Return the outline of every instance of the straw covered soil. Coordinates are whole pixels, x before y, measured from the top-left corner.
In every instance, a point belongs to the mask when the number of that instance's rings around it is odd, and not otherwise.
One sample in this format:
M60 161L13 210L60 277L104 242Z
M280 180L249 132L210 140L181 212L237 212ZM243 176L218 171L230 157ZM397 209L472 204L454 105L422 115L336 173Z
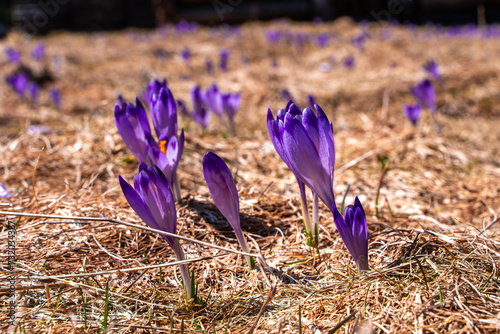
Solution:
M183 199L177 205L179 235L227 248L240 249L231 227L213 204L202 173L202 156L210 150L224 159L235 176L240 198L242 228L248 237L251 253L262 254L266 263L249 272L242 256L182 240L188 260L204 259L191 263L203 303L188 306L183 297L178 267L167 265L176 259L168 245L158 234L110 221L90 221L61 218L17 217L3 213L0 231L0 296L1 300L0 331L14 330L8 326L9 275L16 275L16 332L95 333L105 330L115 333L250 333L332 333L340 323L339 333L497 333L500 329L500 225L497 221L500 210L500 69L497 62L500 40L466 36L439 36L399 26L373 25L362 52L350 42L362 27L342 18L332 23L314 24L283 22L245 24L238 33L202 28L197 32L176 35L170 31L133 31L90 34L59 32L32 40L15 32L2 42L27 54L37 42L44 42L48 58L43 66L26 56L23 61L37 76L45 66L53 80L43 86L38 110L22 100L3 82L0 86L0 180L14 196L2 199L2 210L17 213L106 218L146 226L129 206L119 187L118 174L130 181L139 165L125 146L116 128L113 109L118 92L131 102L153 78L166 78L176 99L189 100L189 88L196 83L204 88L216 82L222 91L242 92L242 105L236 117L236 133L231 136L214 116L207 130L179 115L179 127L185 130L186 143L178 171ZM358 195L365 209L369 233L369 272L359 274L333 223L332 212L320 202L320 255L305 244L298 188L294 176L274 150L265 125L268 105L275 112L286 105L279 92L286 87L302 108L308 94L313 94L333 124L336 152L334 191L339 208L347 187L346 206ZM427 76L421 66L431 58L438 62L444 79L435 85L441 134L435 129L428 110L414 129L402 113L403 102L414 102L407 88ZM283 41L271 46L265 39L266 29L313 34L325 32L335 35L324 49L307 42L301 50ZM7 271L8 219L17 223L15 271ZM221 48L230 50L229 71L207 74L204 63L208 56L216 65ZM59 88L62 96L62 109L56 110L47 95L48 88ZM2 59L1 77L16 71L17 66ZM178 55L189 45L193 57L187 66ZM350 54L355 57L355 67L347 70L341 61ZM55 69L50 57L60 56L60 69ZM48 127L43 132L32 124Z

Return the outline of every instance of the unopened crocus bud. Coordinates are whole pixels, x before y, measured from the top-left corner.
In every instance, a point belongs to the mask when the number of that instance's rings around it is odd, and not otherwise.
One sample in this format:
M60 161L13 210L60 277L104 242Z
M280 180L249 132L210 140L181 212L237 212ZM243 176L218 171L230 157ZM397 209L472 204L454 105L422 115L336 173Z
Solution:
M231 173L225 162L218 156L209 151L203 158L203 172L208 187L215 204L224 217L226 218L233 229L240 244L244 252L248 253L248 246L245 238L242 232L240 224L239 199L237 189ZM247 263L252 269L253 263L250 257L247 257Z
M332 206L335 224L340 235L346 247L351 254L359 271L365 271L369 269L368 264L368 236L366 218L364 210L357 196L355 199L354 205L347 206L345 213L345 220L337 209L335 205Z

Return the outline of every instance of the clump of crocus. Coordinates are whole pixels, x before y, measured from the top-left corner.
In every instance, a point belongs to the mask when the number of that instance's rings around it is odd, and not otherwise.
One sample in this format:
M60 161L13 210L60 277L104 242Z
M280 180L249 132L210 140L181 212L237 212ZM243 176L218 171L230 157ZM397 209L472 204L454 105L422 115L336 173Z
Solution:
M167 179L160 169L156 166L152 167L141 162L138 173L134 175L134 185L133 187L119 175L119 180L123 193L129 204L141 219L151 228L171 233L176 235L177 217L174 199ZM186 302L195 297L188 267L186 264L180 264L179 266L183 281ZM174 252L177 261L182 261L186 260L183 249L178 240L170 236L162 235Z
M243 251L248 253L248 247L246 239L242 232L240 224L239 199L237 189L231 173L225 162L219 156L209 151L203 158L203 172L208 187L215 204L219 210L228 221L234 231ZM251 269L255 266L253 259L247 255L247 263Z
M438 132L442 131L441 130L441 126L437 118L436 100L436 96L435 92L434 87L431 81L427 79L424 79L416 84L415 86L410 86L410 91L418 101L420 105L427 107L430 111L432 116Z
M354 205L349 205L345 210L345 220L337 209L335 205L332 206L335 224L340 235L346 247L351 254L359 271L364 271L369 270L368 261L368 238L366 218L364 210L357 196L355 199Z
M267 124L270 137L276 150L283 160L295 175L300 189L305 229L311 245L318 244L318 196L330 209L335 203L333 189L333 178L335 159L335 151L332 125L323 111L319 106L315 105L318 116L308 107L302 111L290 101L285 109L280 109L275 120L270 108L268 109ZM314 195L313 214L313 224L311 223L307 209L307 203L305 191L305 184L311 189Z
M433 78L437 81L440 81L441 79L441 75L439 69L438 63L434 60L429 60L428 62L423 65L424 70Z
M403 109L405 115L412 125L415 127L421 115L422 111L422 107L417 103L418 104L409 105L405 103Z
M54 88L49 90L49 95L55 107L59 110L61 109L62 101L61 94L59 90Z
M223 118L225 114L228 119L231 134L234 133L234 118L239 107L241 102L241 93L225 93L221 92L215 83L205 90L205 94L202 96L205 106L217 116L221 122L224 122Z
M180 112L186 116L191 118L197 123L204 129L206 129L209 123L210 119L210 114L204 104L201 89L199 85L194 85L191 89L190 93L190 97L193 108L193 111L189 111L187 107L182 100L177 102L180 109Z
M127 147L138 160L149 165L157 165L169 180L169 184L173 187L172 191L176 200L181 199L180 187L176 173L177 167L180 161L182 155L184 142L184 130L177 138L177 107L176 102L170 90L162 87L157 95L153 94L150 103L150 111L154 127L158 140L153 138L146 112L140 100L136 97L136 105L130 103L127 105L123 103L119 103L115 105L115 119L118 130Z
M35 60L39 61L43 61L43 60L45 56L45 47L42 43L38 43L33 49L31 53L31 55Z
M228 50L225 49L220 52L220 58L219 67L222 71L226 72L228 69L228 63L230 54L229 50Z

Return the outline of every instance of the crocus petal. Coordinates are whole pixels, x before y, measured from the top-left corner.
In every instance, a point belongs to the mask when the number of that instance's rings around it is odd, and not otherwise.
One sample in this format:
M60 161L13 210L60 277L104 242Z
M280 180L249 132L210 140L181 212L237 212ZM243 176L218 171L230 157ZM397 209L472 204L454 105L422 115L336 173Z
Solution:
M290 167L296 174L311 190L315 192L324 203L330 208L334 202L333 186L330 182L331 178L329 173L322 166L318 151L309 135L298 119L294 118L291 114L287 114L285 118L285 122L283 138L283 146L290 163Z
M332 125L323 111L318 105L314 105L318 113L318 124L319 144L317 148L324 169L329 173L332 184L333 182L333 176L335 161L335 148L333 136L333 132Z
M238 193L231 173L228 167L222 159L212 152L208 152L203 159L203 170L205 179L211 195L215 204L219 210L229 222L235 231L240 230L239 201Z
M352 238L352 234L349 224L348 226L348 221L347 214L345 221L344 219L334 204L332 207L333 216L335 225L346 247L353 257L356 262L356 255L354 246Z
M0 184L0 197L4 197L3 198L7 197L11 197L12 195L12 194L8 192L5 186L1 183Z
M159 141L168 140L173 136L177 136L177 104L170 89L162 87L158 95L153 95L150 102L150 107L151 115L156 134L157 134Z
M126 106L118 104L115 105L115 119L118 130L126 146L137 159L142 162L147 162L148 139L151 135L146 113L139 100L137 98L137 107L130 103Z

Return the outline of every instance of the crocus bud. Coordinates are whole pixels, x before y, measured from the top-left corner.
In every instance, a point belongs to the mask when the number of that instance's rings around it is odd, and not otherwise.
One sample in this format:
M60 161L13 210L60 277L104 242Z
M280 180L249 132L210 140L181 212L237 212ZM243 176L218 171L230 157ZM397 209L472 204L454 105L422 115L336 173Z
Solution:
M351 254L359 271L364 271L369 270L368 263L368 238L366 218L365 213L357 196L355 199L354 205L347 206L345 213L345 220L342 216L334 204L332 208L335 224L338 231L346 247Z
M158 167L151 167L141 162L138 173L134 175L134 187L129 184L119 175L119 182L126 199L132 208L145 223L151 228L171 233L176 234L177 217L174 199L167 179ZM179 265L184 284L186 300L193 298L191 280L188 268L186 264ZM183 250L178 240L169 236L161 235L174 251L177 261L185 261L185 256Z
M419 104L409 105L405 103L403 111L408 120L409 120L414 127L417 123L420 117L422 112L422 108Z
M219 210L228 221L234 231L243 251L248 253L248 248L246 240L242 232L240 224L239 199L237 189L231 173L228 167L222 159L212 152L208 152L203 159L203 172L208 187L215 204ZM253 265L250 257L247 257L247 263L252 269Z

